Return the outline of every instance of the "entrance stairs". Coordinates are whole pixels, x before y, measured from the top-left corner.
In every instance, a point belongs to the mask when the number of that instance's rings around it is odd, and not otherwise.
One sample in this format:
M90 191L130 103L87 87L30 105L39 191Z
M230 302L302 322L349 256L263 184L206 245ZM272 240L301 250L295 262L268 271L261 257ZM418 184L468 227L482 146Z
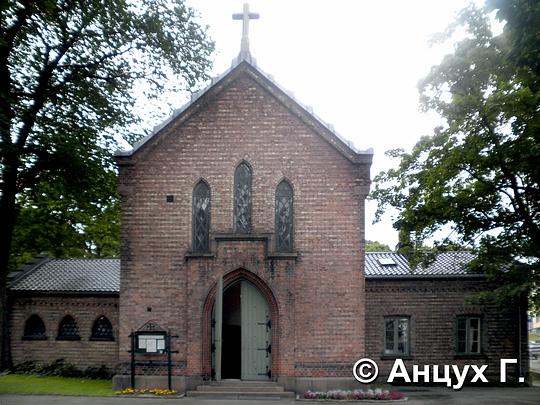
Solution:
M295 395L294 392L287 392L275 382L267 381L252 381L230 380L222 380L220 381L213 381L197 386L196 390L186 392L188 397L210 398L219 399L249 399L253 400L260 399L294 399Z

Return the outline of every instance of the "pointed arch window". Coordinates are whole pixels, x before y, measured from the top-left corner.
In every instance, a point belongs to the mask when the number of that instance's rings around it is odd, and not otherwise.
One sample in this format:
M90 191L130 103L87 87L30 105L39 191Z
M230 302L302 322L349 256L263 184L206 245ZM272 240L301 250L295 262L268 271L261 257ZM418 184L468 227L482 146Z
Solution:
M24 330L23 340L43 340L47 339L46 334L46 329L43 321L39 315L33 314L26 320Z
M251 169L246 162L242 162L236 167L234 178L234 232L243 234L251 232L251 216L252 196L251 192L252 178L252 174Z
M198 182L193 191L192 224L192 248L194 253L205 253L209 251L209 239L210 217L210 189L205 181L202 180Z
M293 188L287 180L282 180L276 188L275 205L275 226L276 250L279 252L292 252L293 248Z
M67 314L61 321L59 326L57 340L80 340L79 332L77 323L73 317Z
M110 341L114 341L113 330L112 325L108 318L102 315L95 321L93 325L92 330L91 340Z

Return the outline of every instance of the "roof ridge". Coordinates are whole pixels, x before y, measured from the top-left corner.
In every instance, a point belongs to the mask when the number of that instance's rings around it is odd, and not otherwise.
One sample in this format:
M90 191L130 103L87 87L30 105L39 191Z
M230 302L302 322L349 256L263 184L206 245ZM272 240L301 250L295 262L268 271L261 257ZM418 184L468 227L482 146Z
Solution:
M32 259L20 267L19 271L15 272L15 274L9 281L8 289L17 282L28 276L33 273L38 269L51 260L46 254L42 254L40 253L32 258ZM32 261L38 260L36 259L41 258L41 260L37 261L35 264L31 265ZM26 266L32 266L26 269L25 268Z

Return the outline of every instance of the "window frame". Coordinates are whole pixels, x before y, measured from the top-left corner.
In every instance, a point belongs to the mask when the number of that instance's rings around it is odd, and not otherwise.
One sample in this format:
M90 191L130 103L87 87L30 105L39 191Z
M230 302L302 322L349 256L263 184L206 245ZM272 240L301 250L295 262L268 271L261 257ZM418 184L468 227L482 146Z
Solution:
M24 326L22 340L47 340L48 338L46 332L47 330L44 322L42 318L37 314L31 314L26 320L24 324ZM36 318L40 321L43 327L43 333L41 334L27 334L27 328L28 322L32 319L36 319Z
M457 315L455 322L455 347L456 355L461 356L477 356L482 355L483 351L483 346L482 341L483 335L482 328L482 317L479 315ZM465 351L461 351L459 346L461 341L460 336L460 321L465 321ZM471 320L477 320L478 335L476 340L472 337ZM472 345L476 342L478 346L477 351L472 351Z
M209 185L204 179L200 179L193 188L192 193L192 243L192 254L208 254L210 251L210 238L211 216L211 207L212 203L211 190ZM200 247L196 242L197 238L196 236L197 228L197 220L196 201L199 188L204 186L207 195L208 201L207 214L205 242L205 246Z
M383 317L383 345L382 356L388 358L398 358L409 357L411 354L411 335L410 331L411 325L411 317L408 315L388 315ZM406 346L404 352L398 352L399 342L399 321L405 320L407 325L406 332ZM393 336L392 340L393 344L393 348L391 352L387 350L387 321L392 321L390 320L394 321Z
M91 334L91 336L89 340L94 341L115 341L114 334L114 329L112 323L108 318L108 317L104 315L101 315L97 318L96 318L92 325ZM95 336L97 322L103 319L106 320L109 324L111 328L111 335L109 336Z
M66 314L61 320L58 326L58 333L56 339L57 340L63 340L72 341L81 340L78 324L75 318L69 314ZM75 325L76 329L76 335L62 335L60 334L63 323L65 322L67 318L71 318L73 321Z
M282 179L278 184L275 189L274 208L274 222L275 244L275 251L279 253L292 253L294 250L294 232L295 228L294 223L294 204L295 200L294 195L294 189L291 183L288 179ZM280 223L279 218L278 203L278 199L281 195L279 193L280 189L283 184L285 184L290 192L290 224L287 225L290 226L290 245L285 247L280 243L279 227Z
M243 160L235 167L233 182L233 233L238 234L250 234L252 230L252 223L253 187L253 170L250 164L247 161ZM246 217L247 223L246 227L239 227L238 220L240 213L238 202L239 198L240 174L245 167L247 176L246 178L247 182L246 186L248 191L248 200L246 206Z

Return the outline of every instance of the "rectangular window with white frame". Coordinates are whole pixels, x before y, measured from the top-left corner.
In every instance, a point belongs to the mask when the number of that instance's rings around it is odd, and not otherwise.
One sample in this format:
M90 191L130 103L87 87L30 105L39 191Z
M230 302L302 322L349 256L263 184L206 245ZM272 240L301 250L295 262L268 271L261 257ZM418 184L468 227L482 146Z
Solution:
M410 354L410 339L409 337L410 321L409 317L401 316L384 317L384 349L383 354L387 356L401 356Z
M471 354L481 354L481 321L480 317L474 316L459 316L457 319L457 353L466 355Z

